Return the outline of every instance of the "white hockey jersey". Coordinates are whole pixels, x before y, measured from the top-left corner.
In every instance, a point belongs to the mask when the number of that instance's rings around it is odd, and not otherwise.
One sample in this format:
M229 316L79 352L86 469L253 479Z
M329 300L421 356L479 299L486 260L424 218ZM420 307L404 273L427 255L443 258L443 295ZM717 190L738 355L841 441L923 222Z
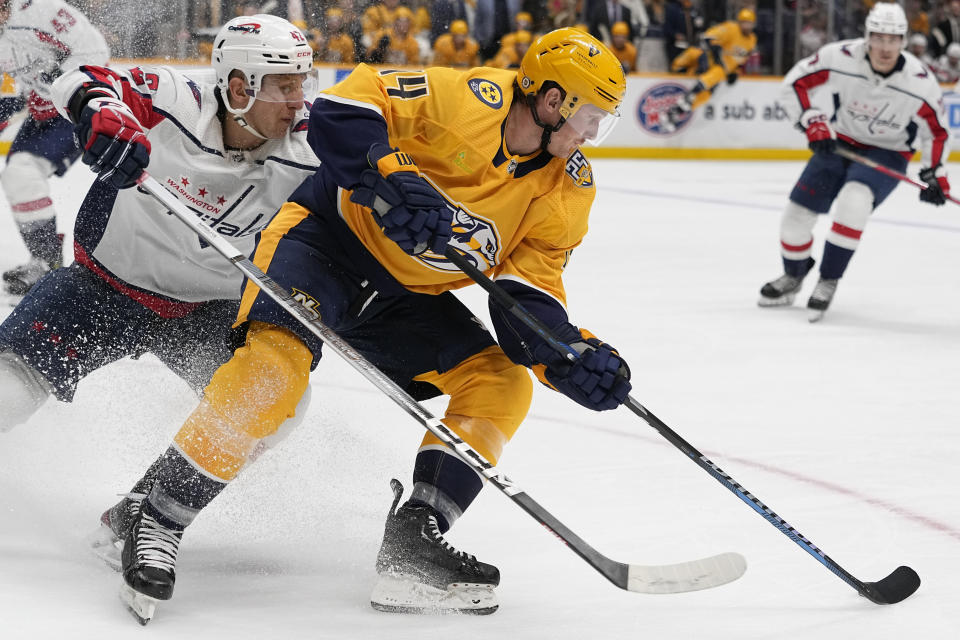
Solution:
M132 110L146 130L152 147L148 172L240 251L248 255L254 247L255 237L300 183L320 166L306 138L309 104L305 103L284 139L268 140L252 151L225 150L214 84L195 81L170 67L136 67L125 70L85 66L60 78L54 85L54 102L65 117L68 99L85 83L109 84ZM233 266L151 198L134 188L118 190L95 180L78 214L75 231L75 258L119 289L166 318L183 315L205 300L239 298L242 276Z
M903 51L892 73L885 77L873 71L868 60L865 39L856 39L826 44L818 52L796 64L785 77L780 102L794 122L798 121L801 113L813 105L813 94L821 88L832 95L835 114L831 123L839 139L858 145L877 147L902 152L906 155L920 148L924 167L932 167L946 161L949 151L950 134L946 123L941 90L932 72L913 55ZM817 96L817 102L823 104L822 96Z
M61 74L85 64L105 65L109 58L109 48L104 38L95 26L76 8L61 0L13 0L10 4L10 16L0 32L0 70L14 78L19 93L27 98L32 115L39 120L55 117L57 113L51 102L50 86Z

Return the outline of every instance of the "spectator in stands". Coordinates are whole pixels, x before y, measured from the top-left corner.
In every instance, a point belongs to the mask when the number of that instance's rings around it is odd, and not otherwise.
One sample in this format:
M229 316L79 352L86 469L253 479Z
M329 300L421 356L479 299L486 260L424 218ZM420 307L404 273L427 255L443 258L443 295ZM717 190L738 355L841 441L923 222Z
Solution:
M953 84L960 81L960 42L953 42L947 46L946 53L937 60L934 70L936 77L940 83L949 84Z
M946 6L946 12L945 19L938 24L932 31L930 44L932 56L944 56L948 45L954 42L960 42L960 0L951 0Z
M910 36L906 50L919 59L929 68L933 70L936 66L933 59L929 54L928 49L928 41L926 36L920 33L915 33Z
M635 70L637 58L637 51L635 46L630 42L629 37L630 31L628 25L621 21L613 24L611 28L611 42L610 49L620 62L626 74Z
M572 27L580 21L580 13L578 9L579 0L551 0L548 7L548 19L551 30L557 28Z
M528 31L521 31L516 33L513 41L513 45L508 49L502 49L493 60L488 61L488 66L496 67L505 69L514 68L519 68L520 62L529 48L532 38L532 34Z
M433 64L437 66L466 67L470 68L479 66L478 43L468 35L468 26L464 20L455 20L450 24L449 32L438 37L433 48L434 53Z
M487 59L495 56L500 46L500 41L503 36L510 32L514 17L520 11L520 0L476 0L476 6L473 27L473 35L480 45L480 53L482 58Z
M607 43L611 42L611 25L623 21L629 28L628 40L632 40L634 36L631 11L618 0L601 0L593 3L590 14L587 19L589 32L595 37Z
M309 33L310 44L314 51L314 61L336 64L353 64L355 60L355 46L353 38L345 32L345 26L343 20L343 11L337 7L332 7L325 12L325 29L312 29Z
M532 27L533 21L530 13L521 11L517 13L514 20L515 30L504 35L500 41L501 45L497 53L493 58L497 58L505 50L512 49L518 33L523 32L528 32L533 35Z
M438 38L449 31L453 22L459 20L469 24L468 8L466 0L437 0L432 3L431 12L431 21L430 40L435 44Z
M922 34L925 36L929 35L930 27L928 14L924 9L919 0L908 0L905 4L905 10L908 20L908 28L910 32Z
M374 35L385 30L389 30L395 21L395 14L399 4L399 0L381 0L369 6L364 12L362 19L362 28L364 35L372 39Z
M665 9L665 21L663 29L667 59L673 61L684 49L697 43L703 24L699 15L692 6L692 0L668 0Z
M800 42L800 57L804 58L816 52L824 45L828 43L827 24L826 16L822 13L817 13L808 17L805 22L800 33L799 44Z
M411 34L411 29L414 15L411 10L404 6L397 6L393 12L394 20L392 26L373 35L373 44L367 51L367 58L371 63L407 66L420 64L420 47L417 41Z
M756 35L754 31L756 23L756 15L753 9L745 8L738 12L736 19L715 25L703 34L703 46L699 48L689 48L676 59L672 65L674 72L695 67L699 75L696 84L670 107L660 121L662 128L672 130L695 109L709 100L716 87L725 80L729 84L735 84L742 67L756 47Z

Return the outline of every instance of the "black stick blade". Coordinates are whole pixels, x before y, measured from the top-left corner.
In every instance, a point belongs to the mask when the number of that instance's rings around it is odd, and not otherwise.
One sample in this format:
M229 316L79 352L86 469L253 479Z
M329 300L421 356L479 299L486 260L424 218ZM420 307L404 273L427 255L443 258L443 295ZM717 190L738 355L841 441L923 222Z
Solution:
M917 591L921 583L920 577L912 568L905 566L900 566L886 577L876 582L870 582L864 583L864 591L860 594L877 604L893 604L902 601Z

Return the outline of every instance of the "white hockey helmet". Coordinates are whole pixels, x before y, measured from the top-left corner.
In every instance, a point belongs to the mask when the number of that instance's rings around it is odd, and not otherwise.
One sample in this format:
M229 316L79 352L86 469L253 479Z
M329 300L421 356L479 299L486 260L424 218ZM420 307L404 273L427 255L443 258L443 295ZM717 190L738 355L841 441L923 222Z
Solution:
M230 72L237 70L243 73L254 95L260 90L263 76L269 74L298 74L310 72L313 65L313 52L305 36L296 26L286 20L272 15L258 14L251 16L243 16L232 19L223 26L215 37L211 61L216 73L217 84L223 92L227 91Z
M877 2L870 11L865 20L865 33L867 37L872 33L899 35L905 39L908 29L908 23L904 10L899 4L892 2Z

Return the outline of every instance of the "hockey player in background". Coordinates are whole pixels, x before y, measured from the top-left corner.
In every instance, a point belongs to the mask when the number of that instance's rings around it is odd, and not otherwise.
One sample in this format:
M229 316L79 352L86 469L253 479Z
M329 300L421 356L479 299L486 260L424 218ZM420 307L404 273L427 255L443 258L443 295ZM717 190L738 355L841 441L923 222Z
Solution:
M703 33L703 48L692 47L687 49L671 62L671 70L675 72L694 71L699 75L696 84L665 112L660 121L666 130L672 130L695 109L707 102L720 83L724 81L731 85L735 83L742 67L756 47L757 38L755 33L756 15L752 9L744 8L739 11L736 19L713 26Z
M64 75L53 85L53 101L67 121L75 122L84 160L98 175L82 203L76 224L75 263L45 275L0 326L0 432L26 421L52 394L60 401L70 401L80 380L98 368L125 357L150 352L199 392L219 365L230 357L229 327L237 313L242 276L151 198L130 188L148 163L153 174L209 225L244 251L252 251L255 236L290 194L320 164L307 141L307 118L302 85L312 65L310 48L288 21L263 15L231 20L216 35L213 61L217 83L195 81L168 67L108 68L87 65ZM136 492L103 517L108 538L139 503Z
M814 153L792 191L779 228L784 275L763 285L758 303L763 307L791 305L806 275L814 267L812 230L818 217L834 208L833 222L825 243L818 282L807 304L811 321L818 321L829 306L873 210L882 203L898 184L896 179L832 153L839 145L903 173L919 139L923 165L919 178L928 186L919 192L920 200L942 206L950 187L943 164L948 157L949 133L945 120L941 90L933 74L913 55L903 50L908 25L903 9L897 4L877 2L865 20L865 38L827 44L814 55L799 62L785 77L780 102L807 137ZM834 114L825 113L812 98L820 91L820 103L836 106Z
M419 399L449 395L444 422L493 464L528 412L532 391L527 366L547 385L594 411L618 408L630 391L629 370L614 348L569 321L561 273L584 236L595 187L590 165L577 147L589 139L598 143L616 122L626 86L620 63L601 42L576 29L559 29L532 44L519 70L431 68L425 71L378 71L361 64L341 83L321 94L311 110L310 139L322 165L291 197L260 236L252 260L400 386ZM176 557L185 527L235 478L250 450L292 415L321 356L321 342L253 284L246 285L236 326L246 328L246 344L213 376L202 401L172 441L123 549L123 598L142 621L150 618L158 601L172 597ZM498 569L450 546L443 537L484 486L477 473L428 433L415 458L412 496L398 508L404 490L397 481L376 566L380 577L371 599L373 607L388 611L492 613L498 607L493 588L500 582ZM491 314L499 343L450 291L473 283L443 256L448 245L463 253L579 352L583 357L572 365L508 312L491 301Z
M0 182L18 228L30 255L29 262L2 272L4 292L13 296L23 296L45 273L63 264L62 237L57 234L55 213L48 181L52 175L62 176L81 153L74 141L72 123L60 117L51 100L50 86L61 74L82 64L105 65L109 58L109 49L102 35L78 9L60 0L36 0L31 2L0 0L0 70L14 77L20 98L0 100L0 122L6 122L26 104L29 114L22 124L8 153L6 166L0 174Z

